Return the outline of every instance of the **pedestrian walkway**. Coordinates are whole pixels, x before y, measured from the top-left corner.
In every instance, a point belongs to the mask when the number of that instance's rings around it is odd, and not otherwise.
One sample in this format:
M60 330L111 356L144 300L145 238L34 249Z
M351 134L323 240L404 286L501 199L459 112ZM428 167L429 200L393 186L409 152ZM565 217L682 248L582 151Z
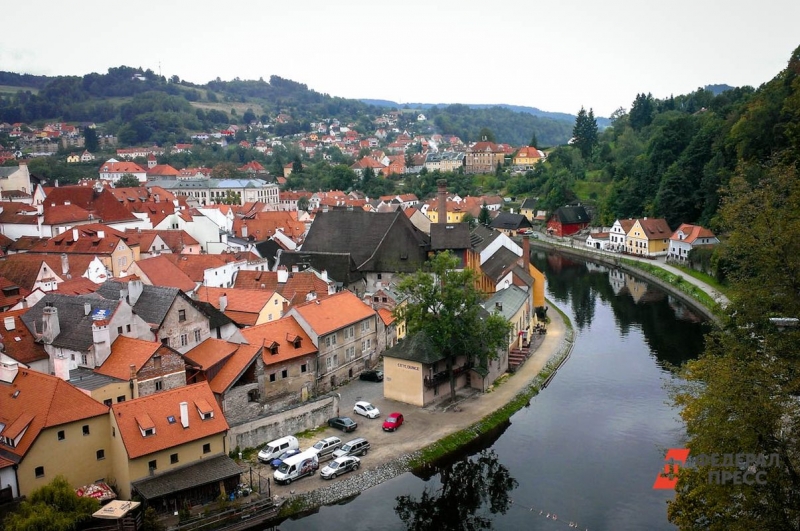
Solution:
M722 307L727 306L730 302L728 298L713 287L702 281L667 263L665 257L649 258L601 250L584 246L575 246L572 238L560 238L547 235L543 233L536 233L536 239L553 245L607 257L621 259L627 259L644 263L661 268L675 275L680 277L685 281L697 287L707 294L717 303Z

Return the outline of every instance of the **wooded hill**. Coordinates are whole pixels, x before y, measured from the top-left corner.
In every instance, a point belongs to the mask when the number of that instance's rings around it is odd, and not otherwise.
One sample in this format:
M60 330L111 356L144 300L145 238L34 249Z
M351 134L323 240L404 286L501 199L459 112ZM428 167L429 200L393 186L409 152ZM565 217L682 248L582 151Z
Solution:
M108 73L52 77L0 72L0 85L5 86L5 92L0 92L0 121L8 122L39 123L47 121L92 122L103 124L103 133L118 135L125 146L140 143L189 142L190 133L224 127L230 124L244 125L252 118L269 124L279 113L291 116L291 122L276 125L272 133L282 136L310 131L310 122L334 118L343 123L355 122L361 134L368 134L377 129L371 120L386 112L387 108L368 104L358 100L335 97L310 90L306 85L274 76L269 79L223 81L218 78L202 86L182 81L176 76L166 79L149 70L122 66L108 69ZM466 106L453 105L431 112L441 119L422 125L422 134L438 133L458 136L465 142L476 141L481 128L491 127L498 142L526 146L534 134L543 145L558 145L569 140L571 123L567 120L536 116L499 107L472 109Z

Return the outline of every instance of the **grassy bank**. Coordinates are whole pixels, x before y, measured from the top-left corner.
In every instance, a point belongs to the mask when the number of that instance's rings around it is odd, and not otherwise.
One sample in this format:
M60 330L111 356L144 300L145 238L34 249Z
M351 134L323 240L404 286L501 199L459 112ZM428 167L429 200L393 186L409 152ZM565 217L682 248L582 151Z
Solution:
M717 315L721 314L721 309L718 303L709 295L697 286L686 281L683 277L675 275L657 266L634 260L622 259L621 261L633 268L639 269L657 278L690 296Z

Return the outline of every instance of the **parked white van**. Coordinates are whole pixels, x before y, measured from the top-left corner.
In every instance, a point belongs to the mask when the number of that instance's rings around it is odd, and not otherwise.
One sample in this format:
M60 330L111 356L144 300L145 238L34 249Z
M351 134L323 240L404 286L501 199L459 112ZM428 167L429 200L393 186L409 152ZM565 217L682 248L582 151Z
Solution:
M289 457L283 461L279 468L274 473L274 478L277 483L287 485L293 481L309 475L313 475L319 467L319 463L317 453L312 450L307 450L296 455Z
M260 462L269 464L272 460L277 458L286 451L292 449L299 449L299 444L297 438L293 436L286 436L270 442L260 450L257 457Z

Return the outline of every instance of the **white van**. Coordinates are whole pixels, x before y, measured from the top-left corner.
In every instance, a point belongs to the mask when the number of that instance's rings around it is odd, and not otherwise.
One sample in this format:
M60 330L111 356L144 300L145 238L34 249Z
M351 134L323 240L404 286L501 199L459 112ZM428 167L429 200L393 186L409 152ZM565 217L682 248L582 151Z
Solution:
M257 457L260 462L269 464L272 460L277 458L286 451L292 449L299 449L299 444L297 438L293 436L286 436L267 443L261 450L260 450Z
M293 481L309 475L313 475L319 467L319 463L317 453L312 450L307 450L296 455L286 458L274 473L274 478L277 483L287 485Z

